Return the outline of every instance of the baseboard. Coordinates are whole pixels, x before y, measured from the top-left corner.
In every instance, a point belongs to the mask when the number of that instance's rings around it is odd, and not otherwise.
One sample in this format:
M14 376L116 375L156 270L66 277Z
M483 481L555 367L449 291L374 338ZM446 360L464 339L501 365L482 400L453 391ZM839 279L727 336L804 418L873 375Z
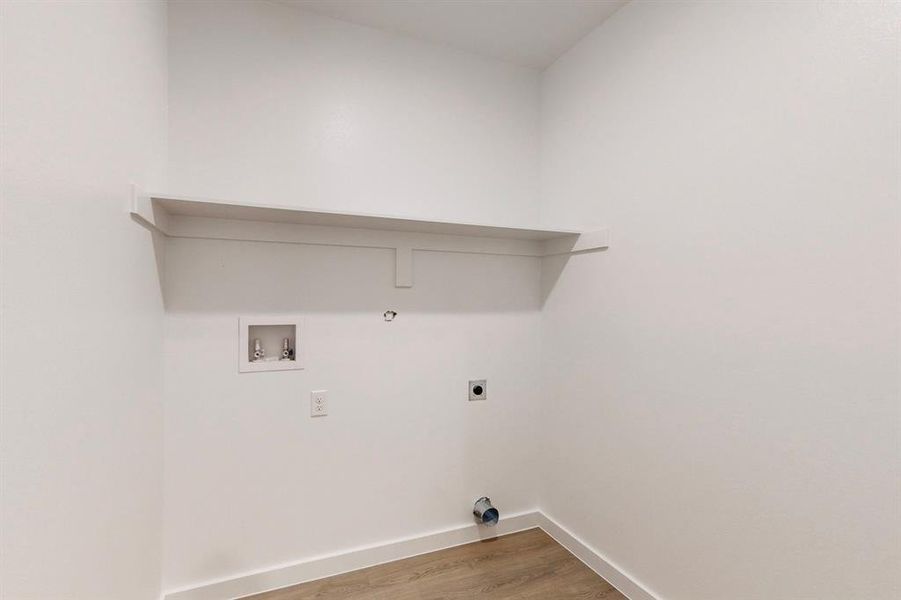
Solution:
M261 571L243 574L229 579L209 582L188 588L163 592L164 600L221 600L237 598L331 576L477 541L490 537L501 536L532 528L538 527L541 516L538 511L529 511L503 517L496 527L489 529L473 523L430 533L420 536L397 540L383 544L361 547L339 553L317 557L306 561L278 566Z
M659 600L656 596L634 578L563 527L550 517L536 510L504 517L495 528L490 529L470 524L377 545L367 546L268 569L165 593L164 600L219 600L232 599L285 587L477 541L539 527L631 600Z
M607 559L603 555L570 532L544 513L538 512L538 526L585 564L609 583L615 587L630 600L658 600L659 596L655 595L651 591L622 569Z

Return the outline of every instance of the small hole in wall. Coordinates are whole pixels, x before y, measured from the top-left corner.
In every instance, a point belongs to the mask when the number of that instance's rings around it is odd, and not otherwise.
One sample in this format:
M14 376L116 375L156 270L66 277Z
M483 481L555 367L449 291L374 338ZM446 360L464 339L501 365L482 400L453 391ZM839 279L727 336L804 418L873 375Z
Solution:
M483 391L483 387L479 385L475 385L472 390L475 395L482 395Z
M383 313L384 320L387 322L390 322L394 320L398 313L392 310L388 310Z

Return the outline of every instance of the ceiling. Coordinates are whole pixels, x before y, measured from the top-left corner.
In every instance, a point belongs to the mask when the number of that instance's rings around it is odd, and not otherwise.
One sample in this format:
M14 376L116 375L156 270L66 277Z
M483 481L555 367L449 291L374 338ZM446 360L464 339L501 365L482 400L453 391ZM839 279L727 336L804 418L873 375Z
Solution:
M544 69L629 0L282 0L282 2L335 18L449 46L528 67Z

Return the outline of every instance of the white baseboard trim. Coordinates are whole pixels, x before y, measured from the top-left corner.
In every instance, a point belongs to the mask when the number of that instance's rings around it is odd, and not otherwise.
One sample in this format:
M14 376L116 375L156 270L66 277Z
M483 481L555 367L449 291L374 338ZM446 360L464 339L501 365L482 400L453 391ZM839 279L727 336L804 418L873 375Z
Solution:
M186 588L164 592L162 600L220 600L233 599L315 580L414 556L529 529L539 527L631 600L659 600L648 589L598 552L549 517L536 510L506 516L492 529L470 524L438 531L415 537L405 538L382 544L356 548L345 552L326 555L300 562L281 565L260 571L243 574L229 579L214 581Z
M530 511L503 517L496 527L489 529L473 523L430 533L420 536L401 539L382 544L356 548L348 551L322 556L296 563L281 565L261 571L249 573L223 580L209 582L188 588L168 591L163 593L164 600L221 600L238 598L335 575L498 536L538 527L540 516L539 511Z
M605 580L616 588L630 600L658 600L659 596L655 595L645 586L640 583L621 568L607 559L599 552L587 544L563 527L550 517L539 512L538 523L539 527Z

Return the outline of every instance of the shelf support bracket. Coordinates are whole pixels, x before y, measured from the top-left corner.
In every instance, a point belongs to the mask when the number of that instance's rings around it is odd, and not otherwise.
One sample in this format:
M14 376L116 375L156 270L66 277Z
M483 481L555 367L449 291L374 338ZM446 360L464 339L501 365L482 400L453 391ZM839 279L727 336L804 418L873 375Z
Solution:
M167 213L156 206L151 197L145 194L141 193L137 186L132 183L129 211L133 218L144 226L168 236L168 217Z
M399 246L395 248L396 270L396 279L395 286L398 288L411 288L413 285L413 248L409 246Z
M569 237L565 237L547 240L544 243L542 256L550 256L582 252L605 249L609 247L610 243L610 232L608 228L603 228L597 230L583 233Z

